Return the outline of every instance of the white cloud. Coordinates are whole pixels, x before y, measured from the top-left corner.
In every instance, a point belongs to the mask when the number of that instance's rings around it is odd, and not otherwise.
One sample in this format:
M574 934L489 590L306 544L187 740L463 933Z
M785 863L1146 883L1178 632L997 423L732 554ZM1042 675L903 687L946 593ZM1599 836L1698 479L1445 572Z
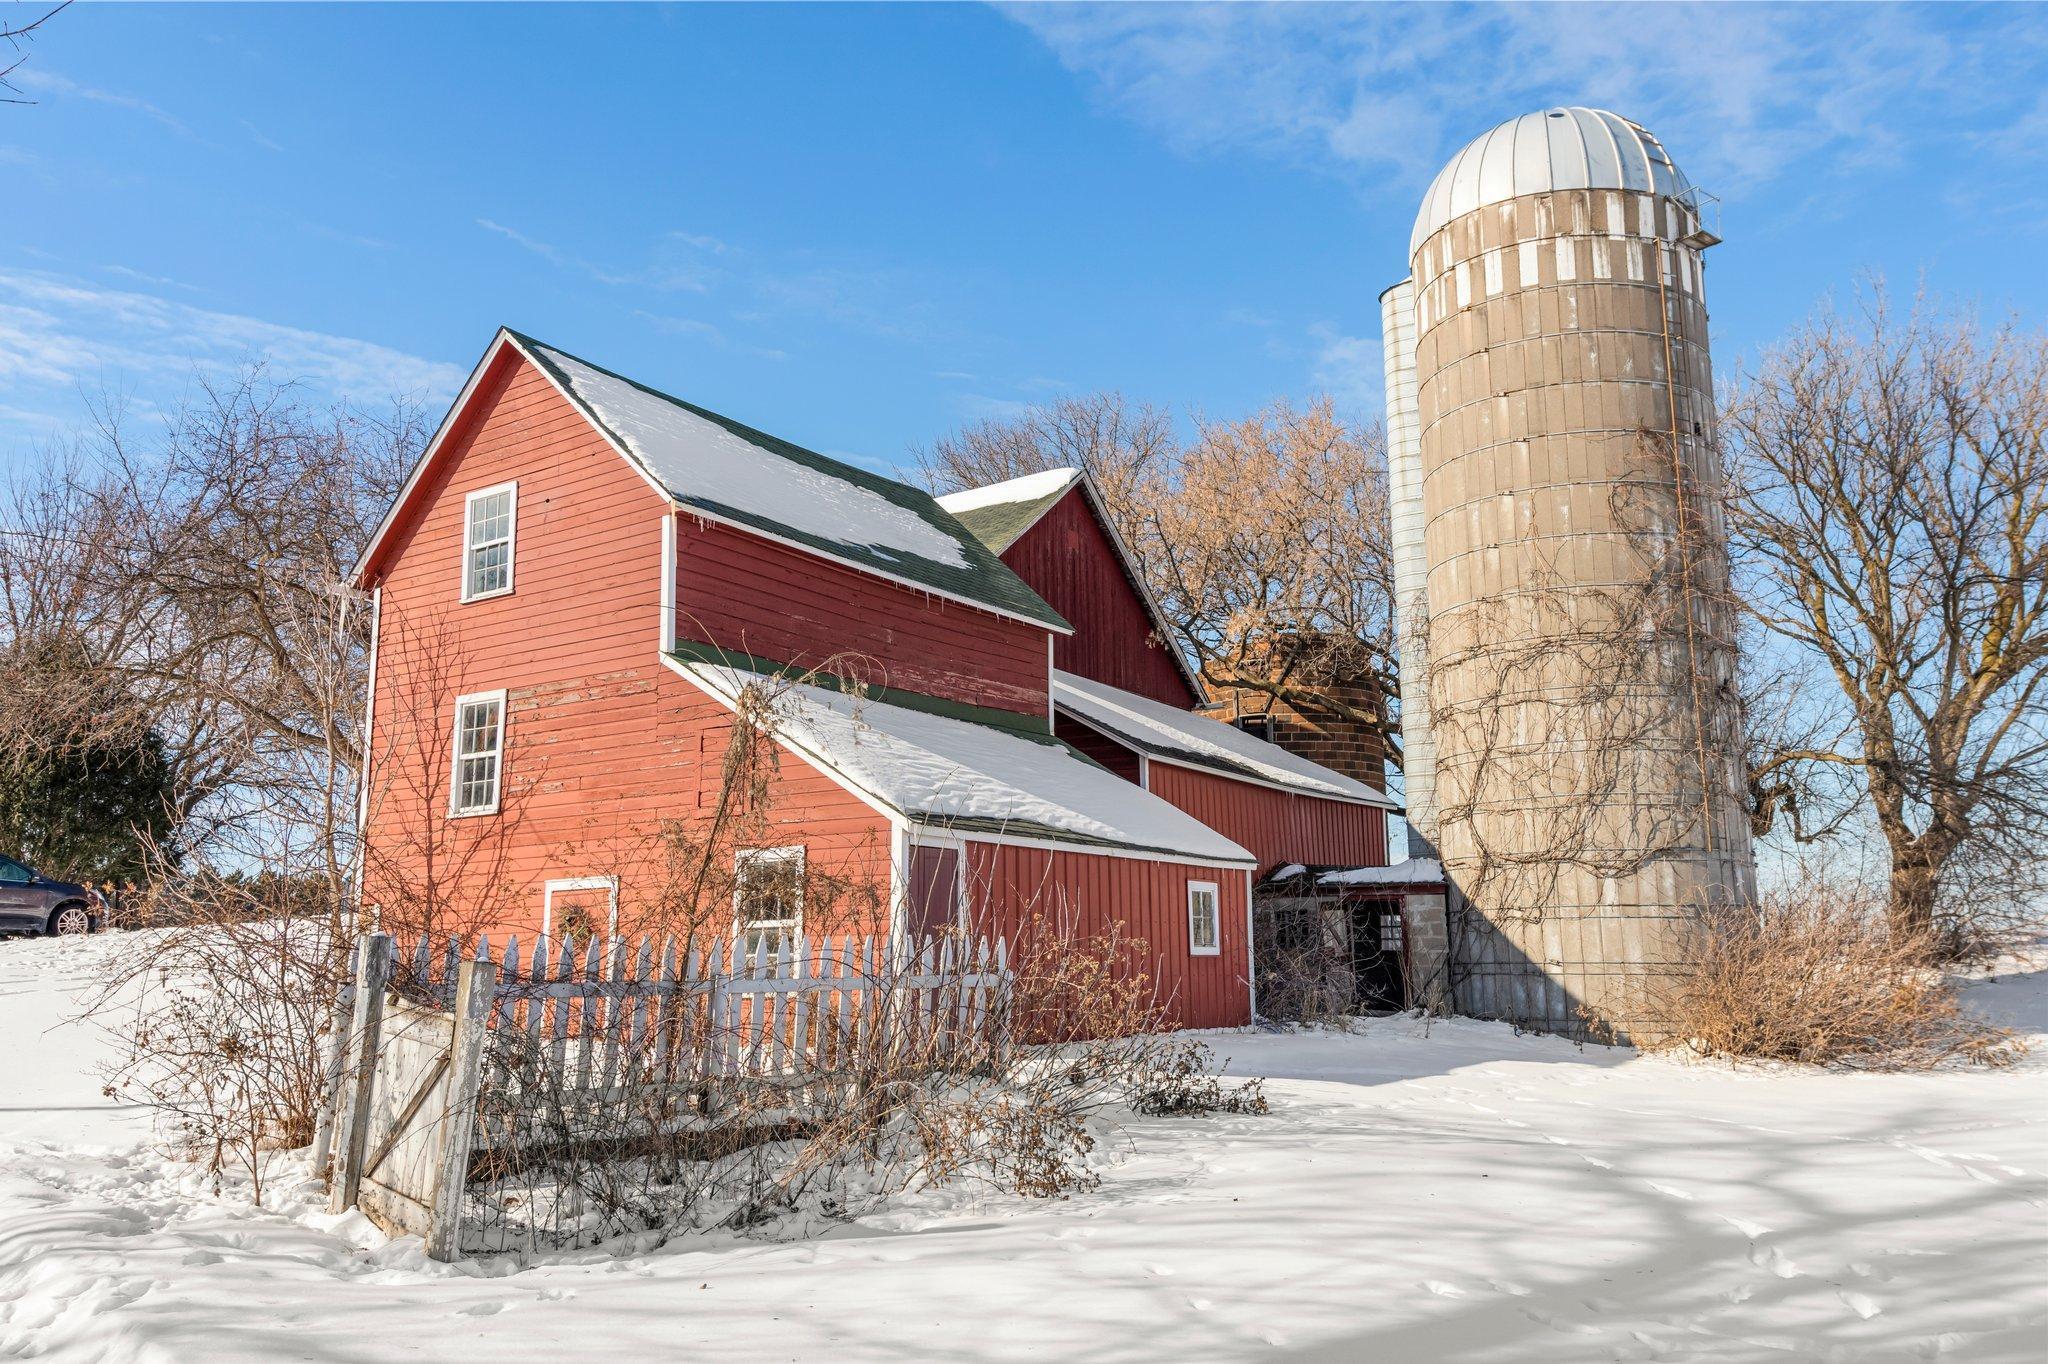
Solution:
M1572 4L1552 6L1018 6L1008 10L1109 105L1188 152L1250 150L1405 191L1418 188L1461 143L1519 112L1565 102L1614 108L1654 129L1695 180L1729 195L1807 164L1818 173L1897 156L1909 145L1973 123L2005 123L2014 90L2038 89L2048 34L2048 8L2021 6L1969 13L1979 31L1957 38L1951 14L1901 7Z
M665 334L696 337L722 349L731 349L759 358L778 360L787 359L787 351L741 343L735 343L717 326L699 319L675 317L636 309L634 314Z
M1309 330L1316 349L1311 376L1316 386L1329 394L1347 415L1376 418L1384 413L1385 387L1382 344L1379 338L1346 335L1329 323L1318 323Z
M109 387L165 395L197 374L228 370L255 360L265 362L278 379L303 381L328 395L374 402L401 395L429 400L451 397L467 374L463 367L419 357L379 344L202 308L153 294L108 288L51 273L0 269L0 389L8 393L10 411L1 419L21 424L37 403L43 416L77 411L80 392Z
M604 266L487 218L477 218L477 225L510 241L557 266L582 273L600 283L612 286L703 292L709 288L710 271L692 259L664 259L644 267L625 270ZM711 238L696 238L673 232L666 240L694 250L720 252L725 247Z
M26 91L41 95L54 95L60 99L73 98L99 103L140 113L185 136L194 136L192 130L183 122L147 100L78 83L57 73L32 67L22 67L9 76L9 80Z

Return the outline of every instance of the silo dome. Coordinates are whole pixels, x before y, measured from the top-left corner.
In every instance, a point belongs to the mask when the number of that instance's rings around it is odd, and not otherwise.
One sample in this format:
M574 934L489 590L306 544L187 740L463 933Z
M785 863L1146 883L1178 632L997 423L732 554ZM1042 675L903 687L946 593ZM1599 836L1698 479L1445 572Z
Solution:
M1692 188L1653 133L1609 111L1567 106L1528 114L1502 123L1472 141L1449 160L1424 195L1411 240L1410 257L1428 236L1457 218L1481 207L1529 194L1572 189L1638 190L1679 198Z

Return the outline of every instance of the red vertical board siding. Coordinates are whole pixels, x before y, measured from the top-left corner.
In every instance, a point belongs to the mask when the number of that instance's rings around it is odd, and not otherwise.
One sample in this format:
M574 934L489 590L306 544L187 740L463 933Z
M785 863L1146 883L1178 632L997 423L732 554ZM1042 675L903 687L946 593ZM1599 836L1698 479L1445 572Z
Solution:
M1085 755L1131 783L1140 783L1141 775L1139 757L1134 751L1110 739L1065 715L1056 712L1054 734Z
M1163 645L1151 641L1154 627L1141 596L1126 573L1114 545L1096 519L1086 497L1077 484L1002 554L1001 559L1075 628L1072 637L1055 638L1054 661L1059 669L1143 695L1179 709L1191 709L1201 704Z
M1258 858L1261 873L1292 861L1308 865L1343 866L1385 865L1386 859L1386 820L1383 808L1297 794L1154 760L1148 766L1150 791L1245 848Z
M1141 940L1162 1000L1180 1027L1235 1027L1251 1022L1247 920L1246 870L981 842L969 842L967 870L971 912L976 931L998 934L1016 943L1025 938L1035 921L1066 939L1083 941L1103 935L1120 923L1126 936ZM1187 888L1190 881L1212 882L1219 888L1219 954L1194 956L1188 950Z
M873 681L899 689L1040 716L1048 710L1048 630L919 591L805 554L733 528L694 519L685 513L680 517L677 562L677 637L801 666L820 666L837 655L858 655Z
M668 821L687 825L707 815L731 728L729 711L662 664L658 656L662 523L669 506L524 359L509 352L481 382L461 425L450 434L384 555L368 792L366 902L394 908L434 884L447 927L532 931L540 924L545 880L618 875L626 925L670 880L660 834ZM768 841L804 844L820 873L878 887L886 904L889 823L792 755L782 753L771 788ZM456 820L447 815L455 696L500 688L508 692L501 812ZM517 479L513 593L469 604L459 601L465 493Z

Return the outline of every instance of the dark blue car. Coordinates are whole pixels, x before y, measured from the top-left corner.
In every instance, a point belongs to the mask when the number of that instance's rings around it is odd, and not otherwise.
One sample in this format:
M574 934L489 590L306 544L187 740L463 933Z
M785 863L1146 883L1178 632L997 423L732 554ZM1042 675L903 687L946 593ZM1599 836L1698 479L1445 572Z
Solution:
M90 933L99 927L102 905L101 895L88 887L44 876L14 859L0 856L0 933L44 933L52 935L70 935Z

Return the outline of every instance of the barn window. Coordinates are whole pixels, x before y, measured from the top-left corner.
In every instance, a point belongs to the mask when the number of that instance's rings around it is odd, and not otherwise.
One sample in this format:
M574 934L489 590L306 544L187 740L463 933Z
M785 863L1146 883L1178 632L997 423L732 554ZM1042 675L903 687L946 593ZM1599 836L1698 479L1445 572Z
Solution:
M504 730L505 690L457 697L454 727L451 814L458 816L493 814L499 809Z
M1192 955L1218 955L1220 951L1219 927L1220 923L1218 887L1215 883L1190 881L1188 885L1188 906L1189 950Z
M511 482L472 492L465 499L464 564L461 600L468 602L506 594L512 591L517 484Z
M765 944L772 949L801 932L805 863L805 847L799 846L741 850L736 854L735 913L737 930L744 935L747 948L752 951Z
M609 942L617 935L618 882L615 876L584 876L546 880L544 884L543 918L541 931L543 938L562 938L583 941L602 932Z
M1259 714L1240 714L1231 723L1243 732L1267 742L1274 742L1274 728L1273 717L1269 712Z

